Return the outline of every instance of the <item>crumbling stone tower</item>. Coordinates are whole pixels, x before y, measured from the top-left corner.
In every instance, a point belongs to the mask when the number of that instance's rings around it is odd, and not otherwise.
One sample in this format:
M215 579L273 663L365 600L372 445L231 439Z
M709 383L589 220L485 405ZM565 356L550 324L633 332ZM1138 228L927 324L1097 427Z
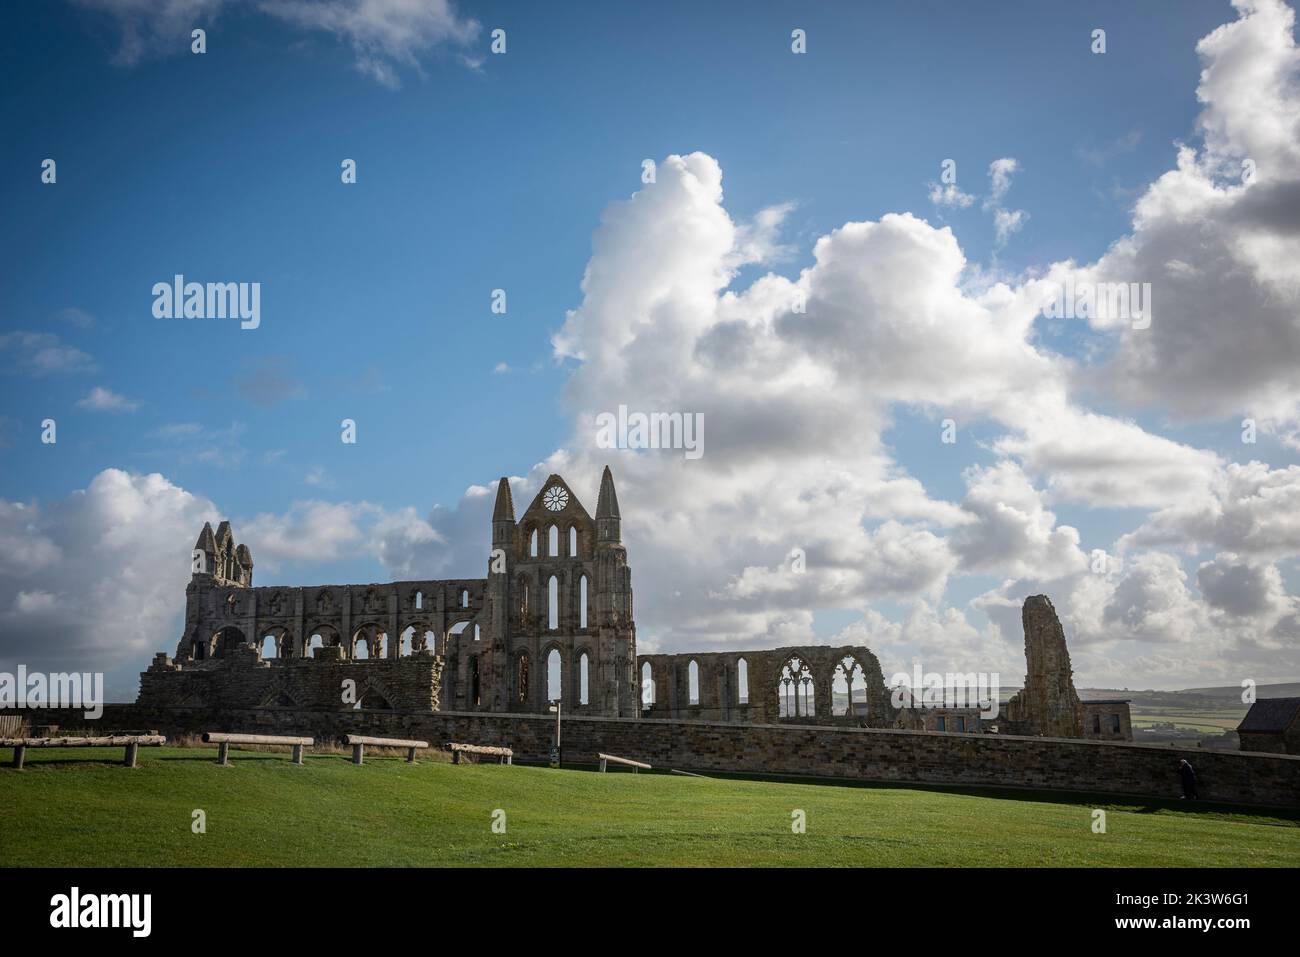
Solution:
M1063 629L1050 600L1044 594L1026 598L1022 611L1027 669L1023 690L1011 699L1006 706L1007 730L1016 733L1057 737L1084 737L1083 706L1072 681L1072 668Z

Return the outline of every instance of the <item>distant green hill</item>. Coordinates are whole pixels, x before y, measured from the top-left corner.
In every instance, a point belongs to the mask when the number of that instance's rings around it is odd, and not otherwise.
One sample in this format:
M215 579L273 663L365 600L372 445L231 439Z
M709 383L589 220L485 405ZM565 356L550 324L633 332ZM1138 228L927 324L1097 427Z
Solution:
M1260 685L1256 687L1257 698L1271 698L1300 696L1300 682ZM1209 696L1235 696L1239 699L1242 692L1241 686L1226 686L1222 687L1200 688L1186 689L1186 693L1193 694L1201 694Z
M488 764L453 766L435 756L410 766L398 759L370 757L357 768L344 755L311 755L298 767L281 754L235 753L231 767L216 766L211 749L142 749L139 769L129 770L87 750L32 750L21 773L0 766L0 840L5 866L628 866L1240 866L1300 866L1300 814L1053 793L962 790L593 772ZM1093 809L1106 809L1106 834L1091 832ZM806 833L792 833L792 812L805 814ZM206 833L192 833L195 810L205 813ZM492 832L496 812L504 812L506 833Z

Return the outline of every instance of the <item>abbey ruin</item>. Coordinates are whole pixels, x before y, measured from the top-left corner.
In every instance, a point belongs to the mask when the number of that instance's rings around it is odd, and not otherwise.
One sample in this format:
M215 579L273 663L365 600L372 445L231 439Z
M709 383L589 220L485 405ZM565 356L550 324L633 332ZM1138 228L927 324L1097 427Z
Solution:
M561 476L551 474L520 516L506 478L497 484L484 577L304 586L254 586L254 557L227 522L203 527L193 551L183 631L173 653L160 652L143 675L136 703L104 705L96 728L147 728L180 737L214 731L307 736L330 743L354 734L512 749L515 762L596 765L602 752L633 758L658 769L976 786L1049 788L1170 797L1179 758L1195 759L1202 797L1248 804L1294 805L1300 790L1300 759L1293 755L1187 750L1133 743L1127 701L1082 701L1076 690L1064 630L1046 596L1027 598L1022 611L1026 668L1022 690L986 707L909 697L867 647L818 645L770 649L638 655L630 568L613 476L606 467L593 516ZM85 727L85 713L72 709L27 709L23 716L35 725Z
M196 543L183 634L172 658L160 653L142 678L139 703L232 707L289 707L336 710L352 707L424 711L546 712L548 704L545 664L554 654L560 658L564 700L572 713L629 717L638 715L638 694L631 582L612 473L604 470L594 520L560 476L552 475L517 522L509 481L500 479L491 524L491 547L486 578L302 587L252 586L253 560L246 546L236 544L228 521L214 532L206 524ZM346 687L356 698L346 701L339 690Z
M194 547L183 634L172 656L160 652L142 678L138 705L153 708L345 710L542 714L558 697L567 715L709 721L749 724L843 725L848 727L1132 740L1127 702L1081 702L1074 687L1064 632L1047 597L1028 598L1023 611L1027 672L1023 690L1000 708L930 706L888 689L878 658L866 647L803 646L754 651L637 655L631 577L612 472L604 469L594 519L561 476L551 475L518 520L508 479L499 479L491 523L491 546L484 578L298 587L253 585L253 557L246 545L237 544L229 522L204 526ZM549 678L558 671L558 695Z

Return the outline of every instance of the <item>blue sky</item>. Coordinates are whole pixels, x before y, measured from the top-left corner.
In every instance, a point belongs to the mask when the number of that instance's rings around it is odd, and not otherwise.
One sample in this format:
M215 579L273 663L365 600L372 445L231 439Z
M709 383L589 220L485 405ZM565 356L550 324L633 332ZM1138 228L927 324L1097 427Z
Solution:
M1174 162L1176 142L1198 142L1198 39L1238 16L1226 2L1149 3L477 4L439 11L469 38L444 38L414 28L407 44L378 49L361 31L312 27L267 3L207 0L190 19L111 0L7 5L2 43L8 78L0 103L3 279L0 284L0 497L50 516L105 469L154 474L261 532L304 502L367 503L389 515L411 508L421 519L461 511L466 489L505 474L524 477L572 441L584 404L576 359L557 357L551 339L583 304L581 282L606 210L641 189L641 160L704 152L721 167L725 211L737 225L781 203L780 254L738 266L730 288L742 290L768 271L793 280L814 263L813 243L844 224L908 211L937 229L950 225L971 270L1019 285L1058 262L1095 263L1132 228L1133 204ZM971 466L995 466L1006 418L976 414L957 454L934 441L940 411L902 398L887 405L879 446L936 501L962 502ZM899 623L922 597L930 611L961 608L977 633L990 627L987 614L964 606L1019 573L993 567L945 576L944 585L811 604L813 640L827 640L871 610ZM1173 401L1127 401L1100 387L1085 407L1230 461L1242 461L1236 414L1188 414ZM154 319L150 288L179 272L196 281L261 282L262 325ZM1110 548L1160 506L1051 493L1053 474L1041 468L1030 477L1060 524L1079 528L1082 549ZM289 553L258 568L258 581L385 580L397 571L382 551L358 545L311 560ZM1038 321L1032 338L1045 352L1084 365L1117 346L1111 330ZM1018 165L1004 203L1028 216L999 248L988 209L989 164L1008 156ZM653 571L637 582L644 637L667 648L688 643L671 615L656 615ZM1191 677L1153 651L1129 660L1097 638L1096 681L1113 680L1135 659L1151 662L1151 683ZM957 187L979 198L966 208L938 207L927 195L945 158L957 161ZM1297 462L1283 415L1248 456L1282 469ZM1199 563L1232 546L1187 540L1174 550L1192 580ZM42 586L16 580L0 599L79 588L68 568ZM1275 568L1294 591L1294 560L1284 547L1250 566ZM451 550L447 574L480 574L477 552ZM141 647L171 649L179 631L158 623ZM138 648L108 661L125 676L148 661ZM84 407L93 388L116 395L117 412ZM207 53L189 53L189 26L207 29ZM356 446L338 442L341 419L358 422ZM488 53L490 30L507 30L507 53ZM807 30L808 54L791 54L790 30ZM40 422L57 420L58 443L40 445ZM339 182L343 159L357 160L358 183ZM507 290L508 315L489 311L495 288ZM57 160L57 184L41 183L40 162ZM1093 28L1107 30L1105 55L1089 51ZM389 83L359 67L366 60L384 63ZM1296 677L1292 656L1270 678ZM899 659L924 644L900 638ZM756 643L788 634L765 625ZM186 554L197 526L175 545Z

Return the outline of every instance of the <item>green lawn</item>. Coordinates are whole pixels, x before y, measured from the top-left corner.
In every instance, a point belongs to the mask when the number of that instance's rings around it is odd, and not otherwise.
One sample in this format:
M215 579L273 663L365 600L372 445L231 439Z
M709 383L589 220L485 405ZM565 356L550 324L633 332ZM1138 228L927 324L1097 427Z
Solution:
M237 752L230 767L215 765L213 749L142 749L137 770L111 763L120 750L29 750L24 772L6 767L12 752L0 751L0 866L485 865L489 866L606 865L1099 866L1300 865L1300 813L1276 812L1058 794L919 789L576 771L490 764L452 766L436 754L411 767L397 758L371 758L359 769L345 755L311 755L298 767L281 754ZM1107 834L1093 834L1092 809L1107 810ZM807 833L791 833L791 811L806 811ZM505 810L507 833L493 833L490 822L495 809ZM191 833L192 811L206 811L206 834Z

